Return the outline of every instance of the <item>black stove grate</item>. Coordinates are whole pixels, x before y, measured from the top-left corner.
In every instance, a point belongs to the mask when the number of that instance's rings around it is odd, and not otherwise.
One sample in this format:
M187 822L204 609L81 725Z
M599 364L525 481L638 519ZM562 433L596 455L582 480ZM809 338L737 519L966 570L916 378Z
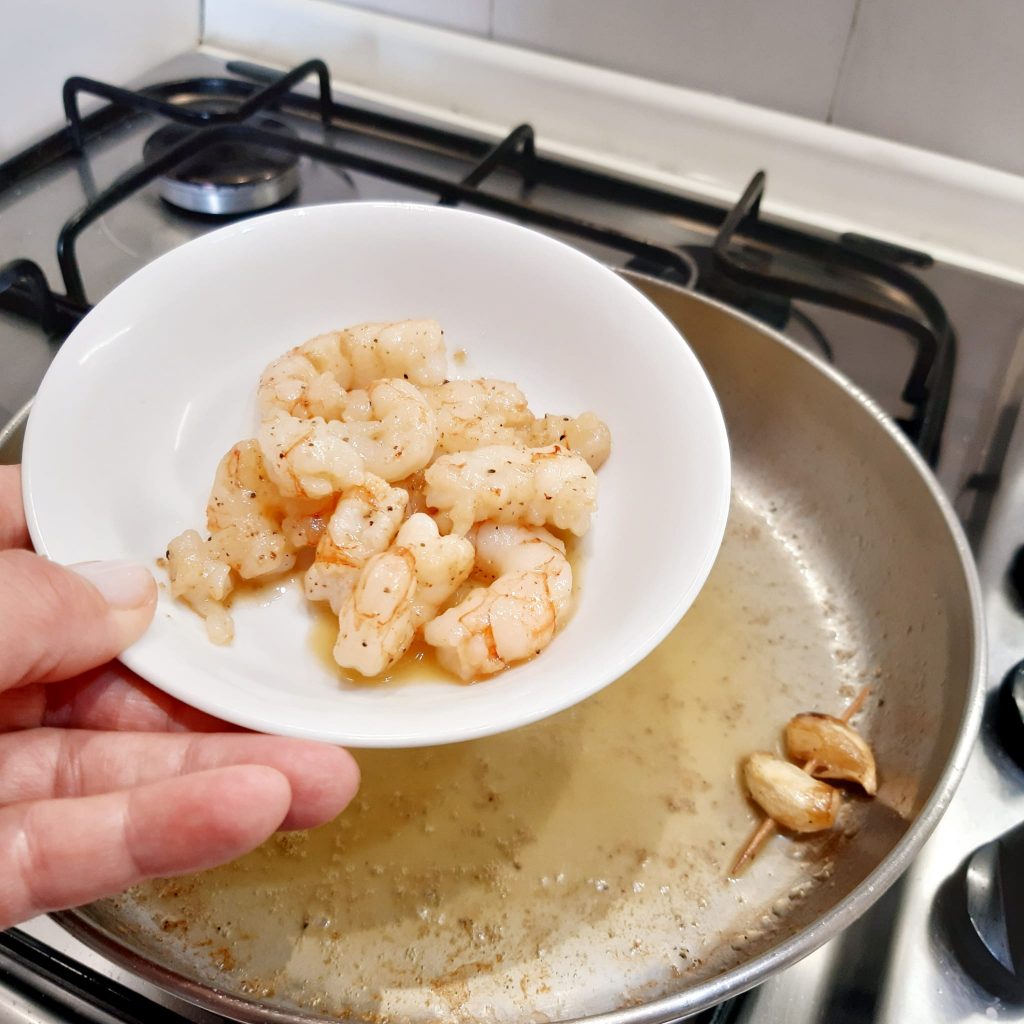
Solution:
M922 268L932 263L926 254L884 245L856 235L843 236L839 245L780 228L772 229L777 244L769 249L758 239L759 211L766 184L765 172L758 172L722 224L713 246L715 260L728 277L780 295L805 299L864 317L900 330L914 342L916 354L902 397L915 412L901 424L931 465L937 462L954 375L956 348L952 327L939 300L919 279L898 265L903 261Z
M456 182L347 150L245 124L227 124L198 130L167 151L125 173L68 221L60 233L56 250L69 299L86 306L87 298L75 247L81 232L110 209L176 167L212 147L234 142L305 156L335 166L371 174L380 179L435 194L445 205L469 204L538 227L572 235L656 263L668 271L674 271L687 285L696 282L696 267L685 252L664 248L601 226L529 205L522 199L510 199L484 192L479 186L496 168L533 151L533 133L529 125L522 125L489 151L462 181Z
M439 203L471 206L621 253L627 258L626 266L717 297L781 327L795 315L828 358L828 339L789 300L803 299L858 315L900 331L911 339L917 353L902 395L911 411L900 423L930 464L937 463L955 366L956 338L939 300L905 265L923 269L932 262L927 255L851 234L832 240L765 221L758 214L767 181L759 171L736 206L729 210L538 154L530 125L521 125L495 146L458 132L338 103L330 98L328 69L321 60L310 60L283 75L242 62L228 64L229 70L253 80L208 78L163 84L134 92L76 76L63 89L68 126L0 166L0 194L56 161L74 158L87 142L135 112L153 113L196 128L181 143L159 157L131 169L68 220L56 241L65 294L52 290L39 267L20 259L0 268L0 308L34 319L51 337L62 338L91 307L75 247L80 234L101 215L176 166L215 144L241 139L435 194ZM267 108L294 109L343 130L456 156L473 164L457 182L335 146L277 134L245 122L252 115ZM709 246L664 246L534 203L530 196L538 183L567 189L580 196L621 203L702 227L714 240ZM521 179L515 199L484 190L488 178L499 168ZM223 110L193 109L171 101L183 91L223 100ZM109 100L108 105L83 118L77 99L84 92ZM313 98L290 91L298 82L315 74L320 90Z
M65 293L54 291L38 264L19 258L0 267L0 309L31 320L54 341L62 340L91 308L76 250L77 239L97 218L177 165L221 141L245 140L432 193L440 204L471 206L622 253L628 267L721 298L783 326L790 317L799 320L829 359L829 342L809 317L789 300L805 299L893 327L911 338L917 352L903 395L912 412L901 424L927 460L936 463L952 385L956 346L953 330L938 299L907 267L926 268L930 257L851 234L832 241L761 220L759 211L767 180L759 171L733 209L726 209L538 154L533 129L524 123L495 145L466 134L336 102L330 95L330 76L324 61L310 60L283 75L239 61L227 67L244 78L206 78L161 84L136 92L75 76L63 86L67 126L0 166L0 195L59 161L73 159L92 140L138 111L194 127L194 131L169 151L126 172L65 223L56 242ZM110 1019L128 1022L183 1020L177 1014L13 929L0 934L0 974L80 1020L80 1006L105 1011ZM246 122L252 115L269 108L292 109L340 129L458 157L472 166L459 180L450 180L334 146L274 133ZM713 241L709 246L663 246L533 203L532 192L541 184L671 217L702 228ZM499 169L517 175L521 184L515 199L484 190L488 179ZM725 1024L735 1016L739 1002L735 1000L696 1018L702 1024ZM194 109L171 102L183 92L218 100L215 109ZM107 100L109 104L83 118L77 100L84 92ZM292 86L314 75L320 87L315 98L291 92Z
M107 100L114 106L129 110L159 114L178 123L200 127L241 122L271 106L305 78L316 75L319 86L319 112L324 126L331 125L332 105L329 70L325 62L314 58L279 76L264 88L254 92L241 102L228 101L223 110L198 109L169 102L146 90L132 91L80 76L69 78L63 86L63 102L70 144L80 153L84 147L86 132L78 101L80 94L88 94Z
M41 271L20 259L0 270L0 307L33 317L50 335L61 335L90 307L75 247L79 234L104 213L163 174L211 146L228 141L244 141L305 156L435 194L440 203L470 205L539 227L603 245L629 256L628 266L734 301L737 283L746 289L744 306L756 305L758 294L783 299L782 320L793 314L788 298L805 298L900 329L914 341L917 356L902 396L913 411L902 424L930 463L937 461L955 362L955 338L939 301L919 280L898 264L929 265L929 257L849 234L836 242L766 223L758 215L766 178L759 172L737 205L729 211L538 156L531 127L523 124L493 147L464 135L334 103L330 98L328 70L324 62L312 59L260 88L249 81L202 79L133 92L83 78L70 78L63 89L69 126L0 168L0 191L54 161L72 156L89 138L111 126L117 112L149 112L199 127L172 150L127 172L68 221L57 239L58 259L66 289L63 297L49 288ZM253 113L284 103L318 111L322 122L438 149L477 161L470 171L456 182L328 145L276 134L244 123ZM658 245L530 203L530 191L539 182L671 214L718 229L709 253ZM229 110L192 110L165 99L184 87L230 100ZM483 183L499 167L521 175L521 195L515 200L483 191ZM78 97L83 91L108 99L111 105L84 119L78 111ZM315 73L321 90L316 98L294 95L290 87ZM827 358L828 340L798 311ZM233 70L266 80L266 70L234 63Z
M40 942L16 927L0 933L0 974L5 984L11 984L42 1008L60 1014L59 1019L72 1024L95 1022L97 1012L102 1020L127 1024L181 1024L185 1020L182 1016Z

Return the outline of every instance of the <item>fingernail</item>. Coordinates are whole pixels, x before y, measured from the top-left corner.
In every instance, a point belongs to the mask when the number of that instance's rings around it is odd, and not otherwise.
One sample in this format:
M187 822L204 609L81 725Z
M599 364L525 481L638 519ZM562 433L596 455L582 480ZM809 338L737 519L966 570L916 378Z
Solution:
M128 561L92 561L69 566L70 569L87 580L97 588L112 608L125 610L140 608L150 600L154 590L154 580L149 571L142 565Z

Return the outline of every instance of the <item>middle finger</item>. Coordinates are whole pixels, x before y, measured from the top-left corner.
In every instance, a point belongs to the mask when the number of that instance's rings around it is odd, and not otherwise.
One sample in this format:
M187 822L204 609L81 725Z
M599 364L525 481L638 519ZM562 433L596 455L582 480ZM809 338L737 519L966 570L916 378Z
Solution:
M0 732L43 726L121 731L218 732L246 731L189 706L150 685L118 662L114 661L70 680L58 683L32 684L0 692Z
M348 803L358 786L358 769L350 755L340 748L310 741L253 734L121 733L42 728L0 735L0 804L64 797L78 797L107 793L195 772L238 764L264 765L277 769L288 778L292 791L292 806L282 828L310 828L333 818Z

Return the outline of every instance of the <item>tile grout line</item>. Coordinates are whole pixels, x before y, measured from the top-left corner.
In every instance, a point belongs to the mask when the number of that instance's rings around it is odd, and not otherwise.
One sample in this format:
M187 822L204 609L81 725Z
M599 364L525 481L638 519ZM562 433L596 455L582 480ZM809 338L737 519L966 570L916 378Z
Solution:
M855 0L854 6L846 39L838 68L825 118L825 124L832 124L841 84L849 62L852 45L863 0Z

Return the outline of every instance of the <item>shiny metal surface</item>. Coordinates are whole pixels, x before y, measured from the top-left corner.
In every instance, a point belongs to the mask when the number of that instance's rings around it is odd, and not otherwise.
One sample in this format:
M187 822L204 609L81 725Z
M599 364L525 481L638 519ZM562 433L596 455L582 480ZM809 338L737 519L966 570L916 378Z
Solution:
M9 420L0 429L0 464L6 465L20 463L25 430L32 403L31 399L21 406Z
M986 722L954 801L908 872L854 924L804 960L774 975L746 998L740 1013L743 1024L882 1022L1024 1021L1024 1010L992 999L966 979L946 948L930 914L938 885L974 847L1024 818L1024 775L1002 754ZM943 301L960 336L961 354L938 479L962 516L968 516L977 499L969 478L982 469L1004 472L980 546L980 566L990 637L991 688L1024 653L1024 624L1001 588L1008 557L1024 537L1024 437L1018 426L1002 468L1002 447L1010 438L1021 395L1019 335L1024 324L1024 292L1015 285L939 264L921 276ZM38 261L54 283L59 283L53 245L63 221L140 156L142 142L157 122L144 116L102 139L81 162L67 164L0 198L2 256L25 255ZM197 218L182 218L160 201L155 186L109 214L81 237L80 248L89 296L97 300L140 265L209 228ZM894 415L900 412L899 390L910 356L893 338L847 317L810 308L836 348L838 366ZM33 327L0 313L0 424L31 397L56 348ZM28 924L28 932L172 1007L186 1020L213 1020L209 1015L156 989L75 941L46 917ZM337 201L352 198L420 198L408 190L314 166L302 166L301 202ZM660 215L636 213L626 224L612 206L561 194L539 198L595 220L605 220L671 245L687 239L680 225ZM152 70L139 84L202 74L224 74L223 60L193 52ZM0 1020L38 1019L19 1015L18 998L0 981ZM16 461L21 448L18 428L0 434L0 461ZM299 124L300 132L322 139L319 125ZM429 169L442 171L445 158L438 156ZM1000 456L986 465L988 452Z
M940 1024L980 1024L987 1021L1024 1022L1024 1006L1003 1001L977 984L962 970L935 905L939 890L971 852L1024 820L1024 773L1001 747L994 726L994 694L1008 671L1024 657L1024 619L1007 591L1004 578L1011 559L1024 540L1024 425L1017 404L1002 407L1008 441L1002 478L978 553L978 571L984 599L989 668L985 691L985 718L956 796L909 871L892 890L851 929L795 967L769 980L748 998L737 1020L742 1024L785 1021L794 1024L832 1024L836 1021L869 1021L878 1024L901 1024L917 1020Z
M215 145L177 167L159 179L159 191L164 200L184 210L210 215L225 216L260 211L280 203L293 194L299 185L298 157L291 153L267 150L240 140ZM172 122L157 130L145 141L143 155L147 162L156 159L187 138L195 130ZM296 138L297 133L278 120L262 115L253 122L257 128ZM200 103L190 105L216 109L223 109L223 104Z
M980 716L985 651L980 596L972 558L949 504L908 443L877 407L844 380L771 332L711 301L656 282L632 278L682 330L703 363L719 396L729 429L737 480L776 496L780 507L798 511L799 544L809 569L837 592L854 596L871 617L863 640L870 662L877 665L876 690L886 709L872 719L872 741L884 777L879 799L871 804L861 830L844 846L831 879L812 890L779 932L770 932L740 952L724 953L720 973L683 986L678 993L643 1005L585 1018L601 1024L634 1024L680 1019L758 984L854 924L901 875L937 823L965 766ZM146 944L136 945L130 922L115 911L84 908L55 916L72 934L121 965L207 1009L241 1020L304 1021L324 1019L274 1003L262 1004L221 989L184 974L180 961L171 971Z
M1024 320L1024 290L1019 286L939 263L920 276L939 295L959 333L964 356L960 359L937 478L965 516L974 496L965 486L988 452L1002 404L992 401L1003 385ZM5 260L16 254L37 261L55 286L61 286L54 244L66 219L142 157L144 142L161 122L142 114L91 143L85 157L34 176L30 184L0 196L0 252ZM156 183L112 210L82 234L77 244L89 299L96 301L142 265L212 228L204 218L183 215L161 200ZM833 343L837 367L875 399L893 417L903 412L900 394L913 354L901 335L841 313L805 306ZM625 211L617 204L541 186L533 194L537 203L668 245L711 243L678 218L648 211ZM54 344L16 318L0 314L0 421L4 421L33 394L53 354ZM422 193L356 172L348 173L304 160L300 162L301 186L293 202L310 204L358 199L433 201ZM411 154L382 138L367 141L344 131L325 130L318 120L278 115L303 137L322 142L338 142L350 150L460 179L466 166L436 151ZM198 51L182 55L147 72L138 85L226 73L224 60ZM499 173L488 187L511 192L519 186ZM810 343L800 327L792 324L786 333L799 344ZM614 254L591 246L591 255L608 261Z
M166 201L178 207L194 212L215 215L226 215L255 212L276 205L288 197L299 187L299 175L297 167L291 167L268 179L242 183L235 185L206 183L181 180L171 177L160 178L160 194Z

